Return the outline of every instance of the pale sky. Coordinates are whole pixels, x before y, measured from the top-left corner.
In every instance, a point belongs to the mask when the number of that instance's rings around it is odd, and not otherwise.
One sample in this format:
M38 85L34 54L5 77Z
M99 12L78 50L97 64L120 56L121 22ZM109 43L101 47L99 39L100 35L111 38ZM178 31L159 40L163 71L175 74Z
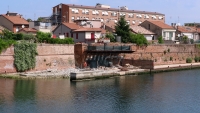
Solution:
M98 3L109 5L113 8L118 8L118 6L126 6L131 10L136 10L147 11L158 12L164 14L165 14L166 22L167 24L174 23L179 23L183 24L188 22L192 22L200 23L200 18L199 14L200 10L200 0L100 0L102 1L94 0L2 0L0 4L0 14L5 14L8 10L11 12L15 12L23 15L24 18L30 18L34 20L34 18L50 16L52 13L52 7L57 5L61 3L68 4L75 4L80 5L95 6L97 2Z

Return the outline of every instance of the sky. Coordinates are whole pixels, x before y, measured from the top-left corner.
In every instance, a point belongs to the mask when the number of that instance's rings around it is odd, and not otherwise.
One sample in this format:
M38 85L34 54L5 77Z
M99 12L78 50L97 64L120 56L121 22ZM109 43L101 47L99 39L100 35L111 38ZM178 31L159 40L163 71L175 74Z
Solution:
M113 8L117 8L122 6L126 6L131 10L149 11L154 12L158 12L164 14L165 14L165 22L168 24L175 23L179 23L182 25L185 23L200 23L200 18L199 14L200 10L200 0L123 0L93 0L4 0L0 5L0 14L6 14L7 11L14 12L21 14L22 14L25 19L31 18L33 20L37 20L38 17L46 17L51 15L52 13L52 7L53 7L61 3L68 4L75 4L80 5L95 6L97 2L98 3L109 5Z

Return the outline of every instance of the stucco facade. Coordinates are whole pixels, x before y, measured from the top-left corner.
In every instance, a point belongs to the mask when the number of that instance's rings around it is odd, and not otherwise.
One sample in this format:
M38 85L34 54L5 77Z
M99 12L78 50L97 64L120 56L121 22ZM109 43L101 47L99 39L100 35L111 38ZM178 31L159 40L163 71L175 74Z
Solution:
M14 27L12 23L1 15L0 18L0 25L5 27L7 29L11 31L14 31Z
M156 33L155 38L157 41L158 37L162 36L164 40L175 40L175 34L176 30L174 29L168 29L162 28L148 21L146 21L142 23L139 25L155 33L155 35Z

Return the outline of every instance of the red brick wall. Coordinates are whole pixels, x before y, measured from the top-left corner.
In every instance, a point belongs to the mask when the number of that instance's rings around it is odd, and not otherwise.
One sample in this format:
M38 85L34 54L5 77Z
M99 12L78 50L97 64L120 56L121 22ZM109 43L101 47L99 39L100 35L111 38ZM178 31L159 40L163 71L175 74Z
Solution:
M127 63L132 64L133 60L134 62L134 66L138 66L145 67L146 64L151 65L151 61L153 61L153 65L160 65L171 64L186 63L186 58L193 58L196 56L200 56L200 49L194 45L185 44L181 45L177 45L173 44L174 45L150 45L146 47L139 47L135 45L130 45L132 46L132 50L136 52L130 53L122 53L118 55L120 56L124 56L124 60L122 60L123 65L124 64ZM75 52L75 56L81 56L76 58L76 61L80 60L81 61L77 62L78 66L86 59L83 58L86 58L86 52L84 52L84 49L79 45L81 47L77 47L77 51L81 51L79 52ZM99 44L95 44L95 46L101 45ZM87 47L87 45L82 45L85 47ZM112 43L108 45L113 45L113 43ZM116 64L118 63L114 62L112 63ZM121 45L119 44L114 44L117 45ZM170 59L171 56L171 61ZM144 63L145 61L146 63ZM79 49L80 48L82 49ZM138 60L140 61L137 61ZM193 61L194 63L194 60Z
M58 45L48 44L50 45L44 44L39 44L37 48L38 55L36 58L36 67L31 71L36 71L50 69L58 69L58 70L70 68L75 66L74 55L74 45ZM4 51L0 54L0 73L5 73L5 70L7 73L11 73L16 72L16 70L14 66L14 48L13 46Z

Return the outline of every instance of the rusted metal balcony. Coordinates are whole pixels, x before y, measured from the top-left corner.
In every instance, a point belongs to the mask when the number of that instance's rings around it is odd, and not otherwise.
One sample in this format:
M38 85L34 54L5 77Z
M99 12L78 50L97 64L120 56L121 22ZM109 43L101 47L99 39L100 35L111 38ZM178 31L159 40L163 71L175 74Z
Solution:
M102 46L88 46L87 51L87 52L92 53L131 53L135 51L132 51L131 46L122 45L118 46L114 46L104 45Z

